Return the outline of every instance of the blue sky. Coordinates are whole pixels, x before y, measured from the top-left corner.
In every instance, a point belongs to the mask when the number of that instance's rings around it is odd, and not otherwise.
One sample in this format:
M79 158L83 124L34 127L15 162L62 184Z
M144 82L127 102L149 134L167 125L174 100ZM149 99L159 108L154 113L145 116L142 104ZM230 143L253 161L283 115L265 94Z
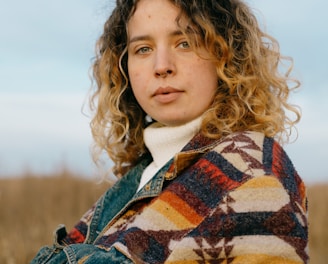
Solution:
M0 28L1 32L0 55L0 177L18 175L28 169L40 173L47 173L58 170L64 163L73 170L79 173L92 176L96 170L92 163L89 151L89 147L92 141L89 126L89 118L80 112L90 86L88 72L93 55L95 41L101 32L103 24L115 1L95 0L65 0L49 1L33 0L29 1L13 0L0 3ZM321 0L306 1L302 0L248 0L268 32L279 40L282 52L294 58L295 66L294 75L302 81L302 89L292 96L291 101L301 106L303 113L302 121L298 126L299 136L297 141L285 147L302 177L309 183L328 180L328 174L325 164L327 159L326 150L328 146L328 125L327 121L328 107L328 86L327 73L328 51L325 46L328 41L327 16L328 2Z

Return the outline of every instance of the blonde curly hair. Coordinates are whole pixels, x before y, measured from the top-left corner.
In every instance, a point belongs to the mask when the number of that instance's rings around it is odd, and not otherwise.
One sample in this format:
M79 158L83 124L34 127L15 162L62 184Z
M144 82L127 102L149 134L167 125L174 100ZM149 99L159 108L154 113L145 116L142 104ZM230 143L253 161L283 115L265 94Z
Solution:
M215 62L219 81L217 90L211 106L204 115L201 131L205 136L212 138L218 138L237 131L251 130L261 132L270 137L288 138L293 127L300 120L300 113L297 107L287 103L291 89L299 87L299 82L289 77L293 62L291 58L281 56L278 42L273 38L262 31L255 16L247 5L240 0L169 0L181 9L181 16L185 17L197 32L201 42L207 50ZM117 5L105 24L103 33L99 39L96 46L97 53L93 66L93 74L96 88L91 98L91 106L95 113L91 123L92 134L95 141L94 158L98 159L101 152L105 150L114 164L113 172L118 176L122 175L139 161L141 157L148 152L143 142L143 131L147 125L146 114L137 102L132 91L127 74L127 54L126 49L128 40L126 28L127 23L135 10L139 0L118 0ZM282 74L280 66L283 60L290 62L290 67ZM295 114L293 120L287 112ZM293 88L288 85L294 83ZM195 39L190 42L195 44Z

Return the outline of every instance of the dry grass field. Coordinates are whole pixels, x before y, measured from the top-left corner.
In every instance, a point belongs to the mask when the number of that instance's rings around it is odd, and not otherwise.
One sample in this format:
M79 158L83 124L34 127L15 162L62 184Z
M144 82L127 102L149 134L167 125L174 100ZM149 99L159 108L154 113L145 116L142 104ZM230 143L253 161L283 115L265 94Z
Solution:
M104 190L108 188L108 183L96 184L98 183L75 177L65 171L59 175L55 175L51 177L42 177L28 176L16 179L0 179L0 264L21 264L28 263L42 245L48 244L52 243L52 233L58 224L63 223L70 229L80 217L97 199ZM310 186L308 189L309 205L310 239L311 264L322 264L327 263L328 255L328 230L327 226L328 212L328 183L322 185Z

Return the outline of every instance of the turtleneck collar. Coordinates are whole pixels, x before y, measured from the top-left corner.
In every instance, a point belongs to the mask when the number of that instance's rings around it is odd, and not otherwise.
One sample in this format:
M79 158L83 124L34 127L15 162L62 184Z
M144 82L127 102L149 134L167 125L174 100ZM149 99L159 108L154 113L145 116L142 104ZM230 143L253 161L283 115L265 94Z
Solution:
M145 169L142 175L139 186L138 191L156 174L158 170L162 168L174 155L181 151L181 150L198 132L200 130L202 118L200 117L192 121L183 125L173 127L165 126L159 123L154 123L147 127L144 131L144 141L146 146L149 150L153 158L153 162L148 165Z
M161 167L167 162L187 144L196 134L200 129L202 117L198 118L180 126L176 126L172 127L163 125L159 123L154 123L152 124L144 130L144 139L146 147L148 148L153 158L153 162L154 162L156 166Z

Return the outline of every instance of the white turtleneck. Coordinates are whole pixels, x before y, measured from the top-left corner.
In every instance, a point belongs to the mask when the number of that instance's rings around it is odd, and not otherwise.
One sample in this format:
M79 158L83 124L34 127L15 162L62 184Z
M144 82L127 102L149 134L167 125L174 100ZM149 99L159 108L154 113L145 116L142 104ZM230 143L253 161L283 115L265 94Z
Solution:
M138 191L155 175L157 171L161 168L177 153L193 138L200 129L201 123L202 118L200 117L190 122L180 126L168 127L170 126L165 126L159 123L154 123L152 124L144 130L144 141L146 146L149 150L153 158L153 162L148 165L144 171L141 178L139 186Z

